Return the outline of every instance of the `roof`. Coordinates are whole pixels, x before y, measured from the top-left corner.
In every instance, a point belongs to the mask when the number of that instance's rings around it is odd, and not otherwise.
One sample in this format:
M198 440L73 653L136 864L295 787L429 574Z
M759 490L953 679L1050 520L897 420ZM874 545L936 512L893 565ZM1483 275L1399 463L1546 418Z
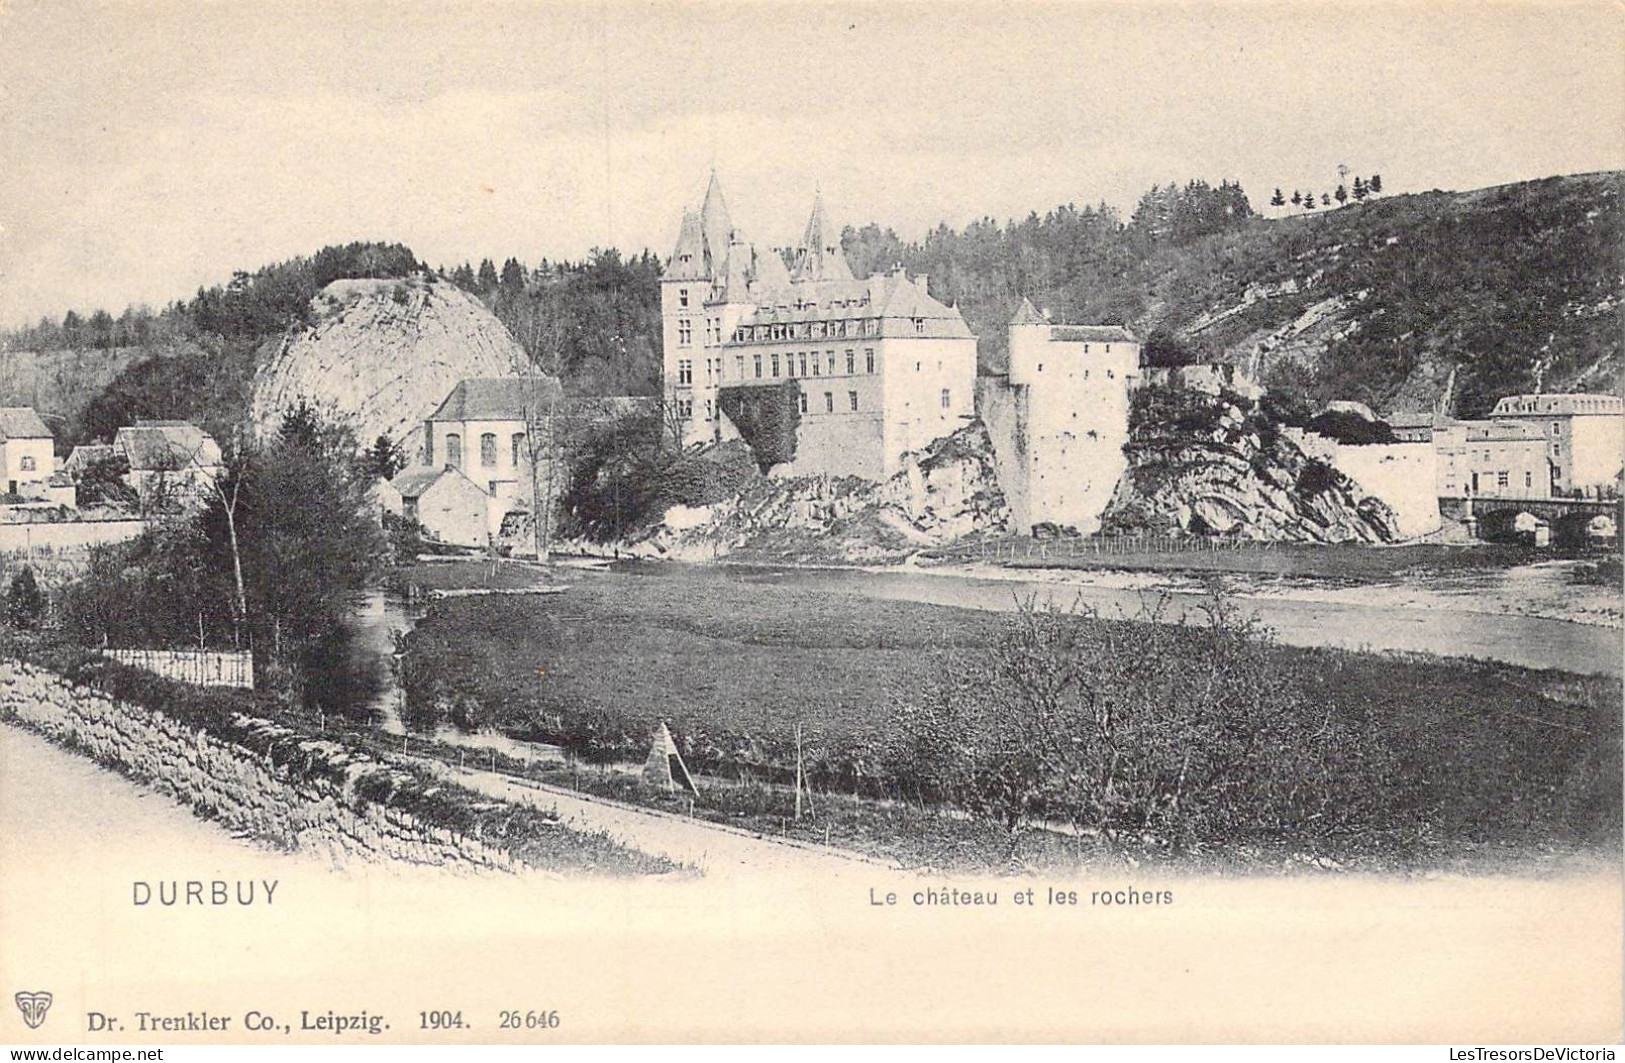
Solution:
M879 337L915 336L961 338L974 338L958 309L944 305L930 295L916 282L900 270L862 280L797 281L778 291L761 293L761 303L741 316L740 327L785 325L877 318L881 320ZM803 338L792 334L774 342ZM915 320L924 322L923 329L914 324Z
M1453 431L1459 431L1464 439L1469 442L1524 441L1545 445L1545 437L1537 425L1515 420L1453 420L1445 419L1435 423L1435 432L1448 435Z
M1049 337L1052 341L1063 342L1137 342L1131 332L1122 326L1108 325L1058 325L1051 328Z
M136 425L120 428L115 436L112 447L123 453L129 462L132 471L169 471L196 466L211 467L221 464L221 451L215 440L196 426L184 421L137 421Z
M403 498L419 498L444 478L450 476L464 480L477 490L484 491L456 467L448 466L417 466L401 471L389 484Z
M459 382L429 420L438 422L491 421L526 421L551 409L562 398L562 390L556 378L547 376L467 378Z
M697 280L706 278L704 247L699 216L693 209L685 209L676 245L668 264L665 279L682 280Z
M1440 415L1430 411L1421 411L1417 412L1398 412L1389 415L1383 419L1393 428L1417 428L1432 427L1441 420Z
M1034 325L1046 325L1050 323L1041 315L1027 297L1023 297L1019 306L1008 324L1017 326Z
M1581 393L1553 393L1511 396L1500 399L1492 412L1492 416L1532 416L1608 414L1620 415L1625 412L1625 401L1616 395Z
M0 443L9 438L24 439L51 439L52 434L34 409L30 407L0 407Z
M706 194L700 213L700 225L704 243L707 269L714 277L722 272L729 247L733 240L733 227L717 174L712 171Z
M792 275L792 280L850 280L854 278L841 250L839 234L829 217L820 193L815 195L813 207L797 256L796 267Z
M112 457L115 449L108 444L83 444L75 446L64 463L64 471L73 472L79 471L95 463Z

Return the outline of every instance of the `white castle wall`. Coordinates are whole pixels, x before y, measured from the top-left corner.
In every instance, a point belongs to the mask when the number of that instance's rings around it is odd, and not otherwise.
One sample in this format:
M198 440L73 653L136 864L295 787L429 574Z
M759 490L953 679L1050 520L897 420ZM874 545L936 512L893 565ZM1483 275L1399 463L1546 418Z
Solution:
M139 537L146 526L144 520L126 520L49 522L43 521L0 523L0 553L48 549L53 551L80 550L95 546L123 542Z
M1396 514L1400 533L1408 538L1428 534L1441 528L1437 488L1437 454L1431 442L1379 444L1344 444L1324 436L1289 426L1282 431L1307 454L1326 462L1351 479L1367 494L1387 504Z

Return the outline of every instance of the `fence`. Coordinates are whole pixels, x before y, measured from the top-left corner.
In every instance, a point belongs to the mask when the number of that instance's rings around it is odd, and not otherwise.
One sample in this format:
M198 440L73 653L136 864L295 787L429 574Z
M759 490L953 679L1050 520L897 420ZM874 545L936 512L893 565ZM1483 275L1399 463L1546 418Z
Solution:
M246 651L102 649L103 655L125 664L141 668L164 677L201 686L221 686L253 689L253 657Z
M0 552L24 554L30 556L40 553L87 550L92 547L123 542L138 537L146 527L145 521L137 519L122 520L53 522L40 521L0 523Z
M1282 544L1270 541L1205 537L1143 536L1096 536L1088 538L1066 537L1048 540L1015 539L984 542L954 548L945 552L956 557L989 561L1033 559L1061 559L1072 557L1124 555L1146 555L1164 553L1275 552Z

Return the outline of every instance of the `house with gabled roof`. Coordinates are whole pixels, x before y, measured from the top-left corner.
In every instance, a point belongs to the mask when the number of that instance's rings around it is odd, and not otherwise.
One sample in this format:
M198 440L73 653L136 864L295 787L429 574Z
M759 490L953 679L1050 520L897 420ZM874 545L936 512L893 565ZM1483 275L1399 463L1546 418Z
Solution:
M211 435L189 422L177 420L137 420L135 424L118 429L111 445L112 454L128 461L127 481L136 492L144 509L160 503L190 503L209 489L224 469L221 448Z
M9 496L41 497L55 472L53 434L32 407L0 407L0 485Z
M384 494L386 508L394 510L395 498L399 498L399 515L419 523L427 537L440 543L468 547L484 547L492 534L489 522L490 495L458 468L448 465L439 467L418 467L404 470L389 482L390 491Z

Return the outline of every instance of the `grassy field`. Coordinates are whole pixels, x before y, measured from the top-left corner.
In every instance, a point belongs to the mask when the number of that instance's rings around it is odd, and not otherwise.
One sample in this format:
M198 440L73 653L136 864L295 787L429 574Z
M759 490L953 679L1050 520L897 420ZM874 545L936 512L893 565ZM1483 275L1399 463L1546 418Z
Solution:
M445 690L478 701L486 722L510 733L641 760L651 725L664 719L695 756L732 783L704 786L697 814L819 840L827 828L835 841L931 866L997 866L1008 858L1008 840L985 825L897 802L852 801L851 789L815 823L790 824L791 792L782 785L786 736L800 723L808 746L840 747L863 766L897 731L899 706L909 692L931 682L951 657L976 659L998 640L1005 618L990 613L711 580L679 581L600 572L557 573L571 588L558 596L467 598L437 602L411 638L412 658L434 661ZM1383 775L1361 779L1353 798L1382 809L1383 822L1340 843L1342 858L1408 865L1588 846L1616 838L1620 820L1620 681L1471 661L1280 647L1273 651L1305 672L1318 719L1323 705L1384 751ZM659 802L624 778L588 772L589 787L623 797ZM1081 843L1053 837L1033 844L1051 860L1070 860ZM460 574L442 567L433 579L451 582Z

